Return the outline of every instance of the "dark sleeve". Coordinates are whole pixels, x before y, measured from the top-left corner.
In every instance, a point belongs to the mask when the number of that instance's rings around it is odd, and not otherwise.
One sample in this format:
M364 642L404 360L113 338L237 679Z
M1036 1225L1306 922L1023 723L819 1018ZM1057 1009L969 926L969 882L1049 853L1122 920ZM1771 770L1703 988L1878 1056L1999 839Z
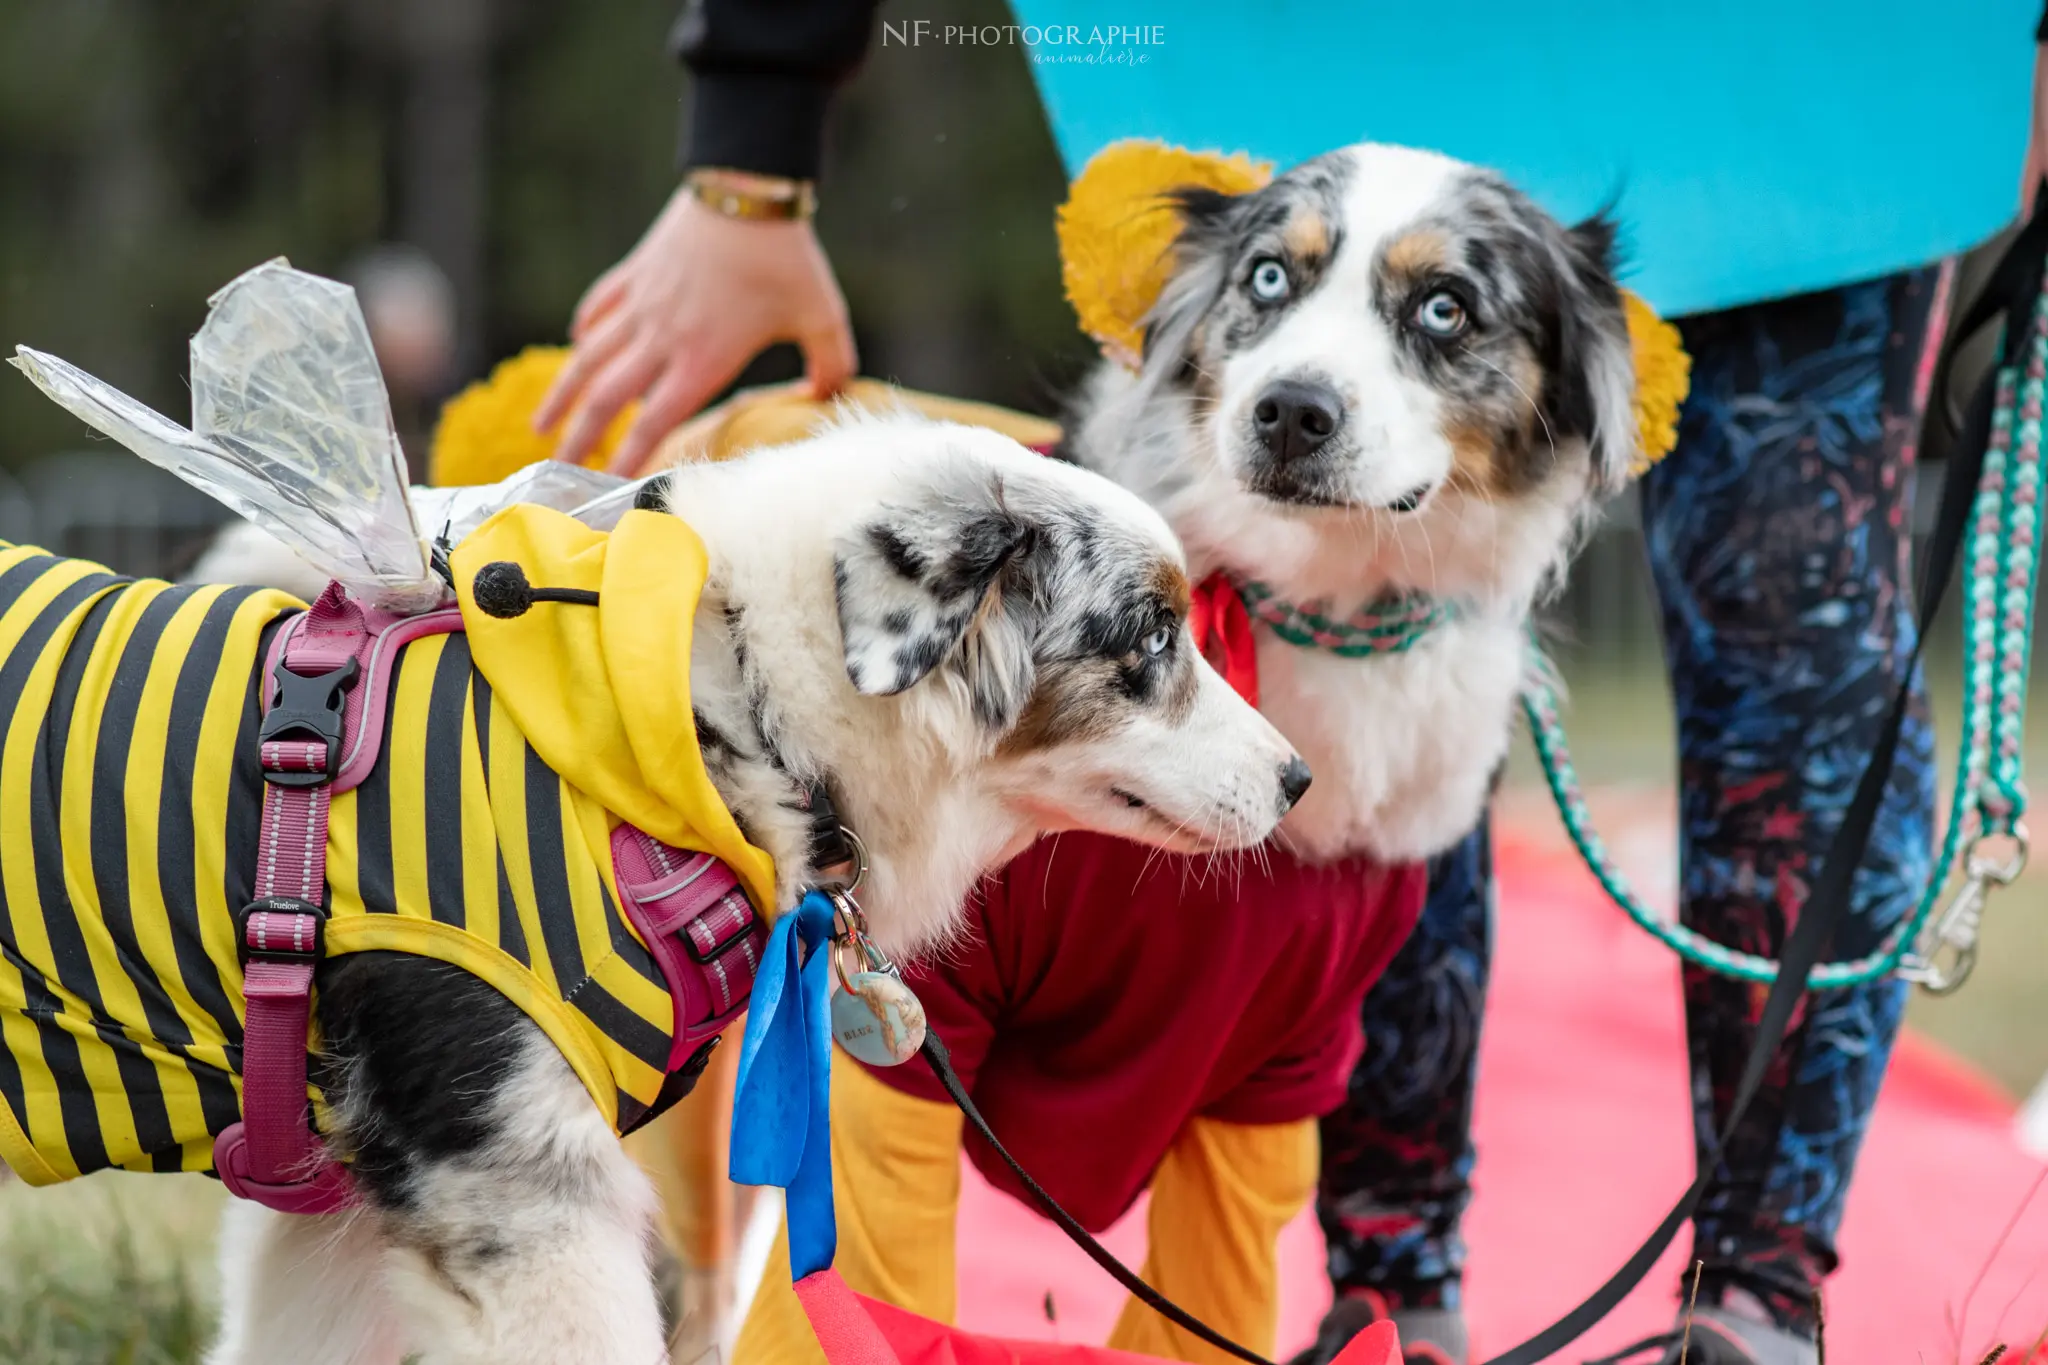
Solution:
M2037 43L2048 43L2048 5L2044 5L2043 17L2037 25L2036 34Z
M835 88L858 66L868 46L878 0L691 0L671 34L671 49L693 75L682 161L686 167L716 166L799 179L817 178L825 110Z

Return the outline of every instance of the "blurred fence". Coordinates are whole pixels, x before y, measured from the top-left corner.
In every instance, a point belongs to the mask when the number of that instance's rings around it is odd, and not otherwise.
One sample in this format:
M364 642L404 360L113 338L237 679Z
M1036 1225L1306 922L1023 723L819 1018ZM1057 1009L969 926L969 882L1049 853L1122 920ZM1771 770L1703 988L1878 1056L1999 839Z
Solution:
M129 575L174 577L191 563L229 514L220 504L168 474L128 454L109 450L64 454L39 459L14 476L0 468L0 540L34 543L55 553L94 560Z

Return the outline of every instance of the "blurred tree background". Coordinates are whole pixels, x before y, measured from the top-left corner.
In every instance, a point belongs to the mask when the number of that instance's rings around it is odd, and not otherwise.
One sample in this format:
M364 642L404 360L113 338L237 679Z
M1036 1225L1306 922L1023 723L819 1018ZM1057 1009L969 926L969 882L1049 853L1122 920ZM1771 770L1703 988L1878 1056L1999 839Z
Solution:
M179 420L187 419L185 347L212 291L243 270L278 254L309 270L350 279L371 249L404 243L425 252L454 288L456 359L438 387L443 397L527 343L560 341L578 294L631 246L675 184L679 121L688 77L666 52L680 0L66 0L0 0L0 339L61 354ZM1020 48L884 48L878 40L831 124L819 228L849 296L866 372L920 387L1045 411L1090 353L1062 299L1051 219L1065 182ZM0 379L0 468L87 446L89 433L11 373ZM1000 0L930 0L919 12L936 23L1004 21ZM764 356L743 383L795 375L794 351Z

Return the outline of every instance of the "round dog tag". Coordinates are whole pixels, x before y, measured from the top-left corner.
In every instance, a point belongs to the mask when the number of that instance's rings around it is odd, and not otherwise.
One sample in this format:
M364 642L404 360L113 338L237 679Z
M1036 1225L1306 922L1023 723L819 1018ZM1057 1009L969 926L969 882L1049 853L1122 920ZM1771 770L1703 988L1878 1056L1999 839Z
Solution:
M925 1012L915 994L892 972L864 971L853 974L845 987L835 993L830 1004L834 1036L842 1048L859 1061L876 1066L895 1066L918 1053L926 1033Z

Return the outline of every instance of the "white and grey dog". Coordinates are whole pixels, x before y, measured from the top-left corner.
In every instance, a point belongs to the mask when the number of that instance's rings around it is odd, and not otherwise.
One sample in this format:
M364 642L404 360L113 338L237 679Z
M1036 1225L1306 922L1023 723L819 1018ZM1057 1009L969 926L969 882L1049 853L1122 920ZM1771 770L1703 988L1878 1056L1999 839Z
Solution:
M1458 604L1459 616L1405 652L1357 660L1295 646L1258 631L1261 706L1314 768L1316 785L1283 825L1281 840L1314 861L1361 852L1399 862L1440 852L1473 826L1506 753L1531 607L1555 582L1596 498L1621 486L1635 449L1634 372L1624 310L1614 277L1614 228L1600 216L1567 229L1495 174L1430 152L1366 143L1312 159L1247 195L1186 191L1172 276L1149 318L1141 371L1105 363L1081 394L1066 454L1132 488L1163 513L1186 544L1197 579L1219 569L1268 585L1279 598L1339 616L1391 596L1418 594Z
M671 473L660 502L692 525L709 549L711 575L695 616L689 684L711 780L750 839L773 856L785 905L813 878L805 787L820 782L871 853L871 927L886 949L906 953L944 938L975 880L1045 831L1087 827L1192 852L1260 842L1303 793L1308 773L1289 745L1201 661L1187 630L1188 584L1180 549L1158 514L1114 484L983 431L889 418L854 422L808 442ZM358 1214L303 1218L237 1204L224 1245L225 1331L210 1359L218 1365L293 1361L393 1365L410 1351L437 1365L657 1365L665 1346L649 1261L654 1195L561 1055L529 1019L489 988L438 962L377 952L349 954L323 968L318 1007L324 1042L341 1064L332 1108L368 1207Z

